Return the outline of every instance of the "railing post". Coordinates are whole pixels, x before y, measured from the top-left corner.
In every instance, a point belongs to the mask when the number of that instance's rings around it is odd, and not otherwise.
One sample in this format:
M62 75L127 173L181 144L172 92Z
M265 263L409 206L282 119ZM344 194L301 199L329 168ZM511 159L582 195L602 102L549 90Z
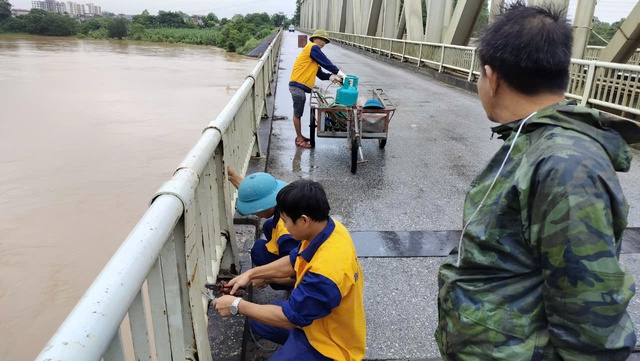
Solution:
M444 59L445 51L445 47L443 43L441 46L441 58L439 68L439 72L442 72L443 70Z
M401 59L401 62L404 62L406 47L407 42L405 41L403 41L403 47Z
M104 361L124 361L125 357L120 328L118 329L109 346L104 355Z
M586 80L581 102L581 106L588 106L588 101L593 89L592 88L594 82L596 67L596 61L591 61L588 66L588 71Z
M468 79L468 82L471 82L473 77L473 73L475 64L476 50L476 48L472 49L472 54L470 67Z
M252 152L255 157L261 157L261 147L259 134L258 130L259 126L263 113L266 113L266 105L262 104L262 103L258 106L257 102L260 101L261 97L259 97L257 91L260 91L261 93L265 93L265 89L260 89L258 82L254 81L251 94L252 100L252 105L251 114L253 118L255 140L254 145ZM264 112L260 112L258 115L259 107L264 107ZM262 72L265 73L265 69L263 66ZM266 101L266 94L264 94L265 103Z
M419 68L421 64L422 60L423 44L424 43L420 43L420 47L418 59L417 66Z
M393 45L393 41L395 40L391 39L390 40L389 56L390 59L392 57Z
M138 292L138 294L134 300L128 312L134 351L136 360L152 361L152 356L147 328L146 314L142 292Z

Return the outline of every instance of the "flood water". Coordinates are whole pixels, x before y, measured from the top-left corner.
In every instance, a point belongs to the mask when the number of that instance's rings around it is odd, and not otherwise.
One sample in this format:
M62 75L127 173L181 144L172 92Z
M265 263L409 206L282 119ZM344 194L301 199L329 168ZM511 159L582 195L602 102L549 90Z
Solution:
M255 65L257 61L209 47L43 37L0 36L0 360L33 360L145 211L150 198L163 182L169 179L178 164L196 142L205 126L218 114Z

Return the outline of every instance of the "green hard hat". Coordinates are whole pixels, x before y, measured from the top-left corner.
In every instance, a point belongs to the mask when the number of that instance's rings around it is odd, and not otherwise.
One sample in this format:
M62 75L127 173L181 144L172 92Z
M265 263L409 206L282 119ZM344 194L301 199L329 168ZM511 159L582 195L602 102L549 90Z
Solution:
M244 215L252 215L267 210L276 206L276 197L278 193L286 184L285 182L275 179L272 175L261 172L250 174L241 182L238 188L238 198L236 203L237 211Z
M319 29L315 31L309 39L312 43L313 42L315 37L320 38L326 41L326 43L330 43L330 41L329 36L327 31L322 29Z

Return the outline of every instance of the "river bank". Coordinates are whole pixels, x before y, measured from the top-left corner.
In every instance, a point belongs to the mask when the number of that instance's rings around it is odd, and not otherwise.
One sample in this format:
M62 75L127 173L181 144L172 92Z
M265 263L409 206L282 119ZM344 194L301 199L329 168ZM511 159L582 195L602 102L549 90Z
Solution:
M124 17L104 17L98 16L79 22L70 16L33 9L28 14L9 18L0 21L0 33L25 33L34 35L57 36L73 36L81 38L132 40L150 42L177 43L214 46L242 55L252 50L265 39L276 32L278 28L287 22L286 16L277 14L270 17L267 13L258 14L236 15L231 19L224 18L220 20L212 14L202 18L192 17L180 12L161 12L156 16L145 14L135 15L130 20Z

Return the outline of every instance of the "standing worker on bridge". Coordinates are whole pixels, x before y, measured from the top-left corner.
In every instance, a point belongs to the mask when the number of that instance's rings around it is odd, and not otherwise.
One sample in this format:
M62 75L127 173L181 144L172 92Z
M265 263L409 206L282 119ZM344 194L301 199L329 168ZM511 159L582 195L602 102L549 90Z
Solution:
M329 216L330 207L324 190L319 183L308 180L300 180L287 185L277 194L277 206L288 230L295 239L301 240L299 247L293 250L289 257L285 257L264 266L253 268L229 281L233 286L231 293L255 280L296 276L295 287L287 300L279 300L270 305L258 305L230 295L222 296L215 301L214 306L222 316L244 315L250 318L249 323L252 332L262 337L283 345L269 360L315 361L335 360L346 361L361 361L365 355L366 327L363 300L363 274L352 240L346 228Z
M435 335L444 360L626 360L634 348L636 337L627 307L635 292L634 280L617 260L629 209L615 171L628 171L632 155L627 143L640 141L640 128L637 124L565 101L564 92L568 84L572 45L572 30L563 12L548 8L525 6L522 0L507 6L480 39L477 50L482 69L477 85L480 98L489 120L501 124L493 129L505 143L473 182L464 204L462 233L458 247L454 249L439 270L439 324Z
M310 38L310 42L303 49L296 59L293 68L289 84L289 89L292 95L294 112L293 119L294 126L296 133L296 138L295 142L296 146L304 148L310 148L309 139L303 136L301 130L301 120L304 110L306 99L306 94L311 92L314 85L316 76L322 80L330 80L334 82L342 82L347 75L339 70L325 55L321 49L330 42L327 31L319 29L315 31ZM321 70L321 67L331 72L331 74L326 73Z

